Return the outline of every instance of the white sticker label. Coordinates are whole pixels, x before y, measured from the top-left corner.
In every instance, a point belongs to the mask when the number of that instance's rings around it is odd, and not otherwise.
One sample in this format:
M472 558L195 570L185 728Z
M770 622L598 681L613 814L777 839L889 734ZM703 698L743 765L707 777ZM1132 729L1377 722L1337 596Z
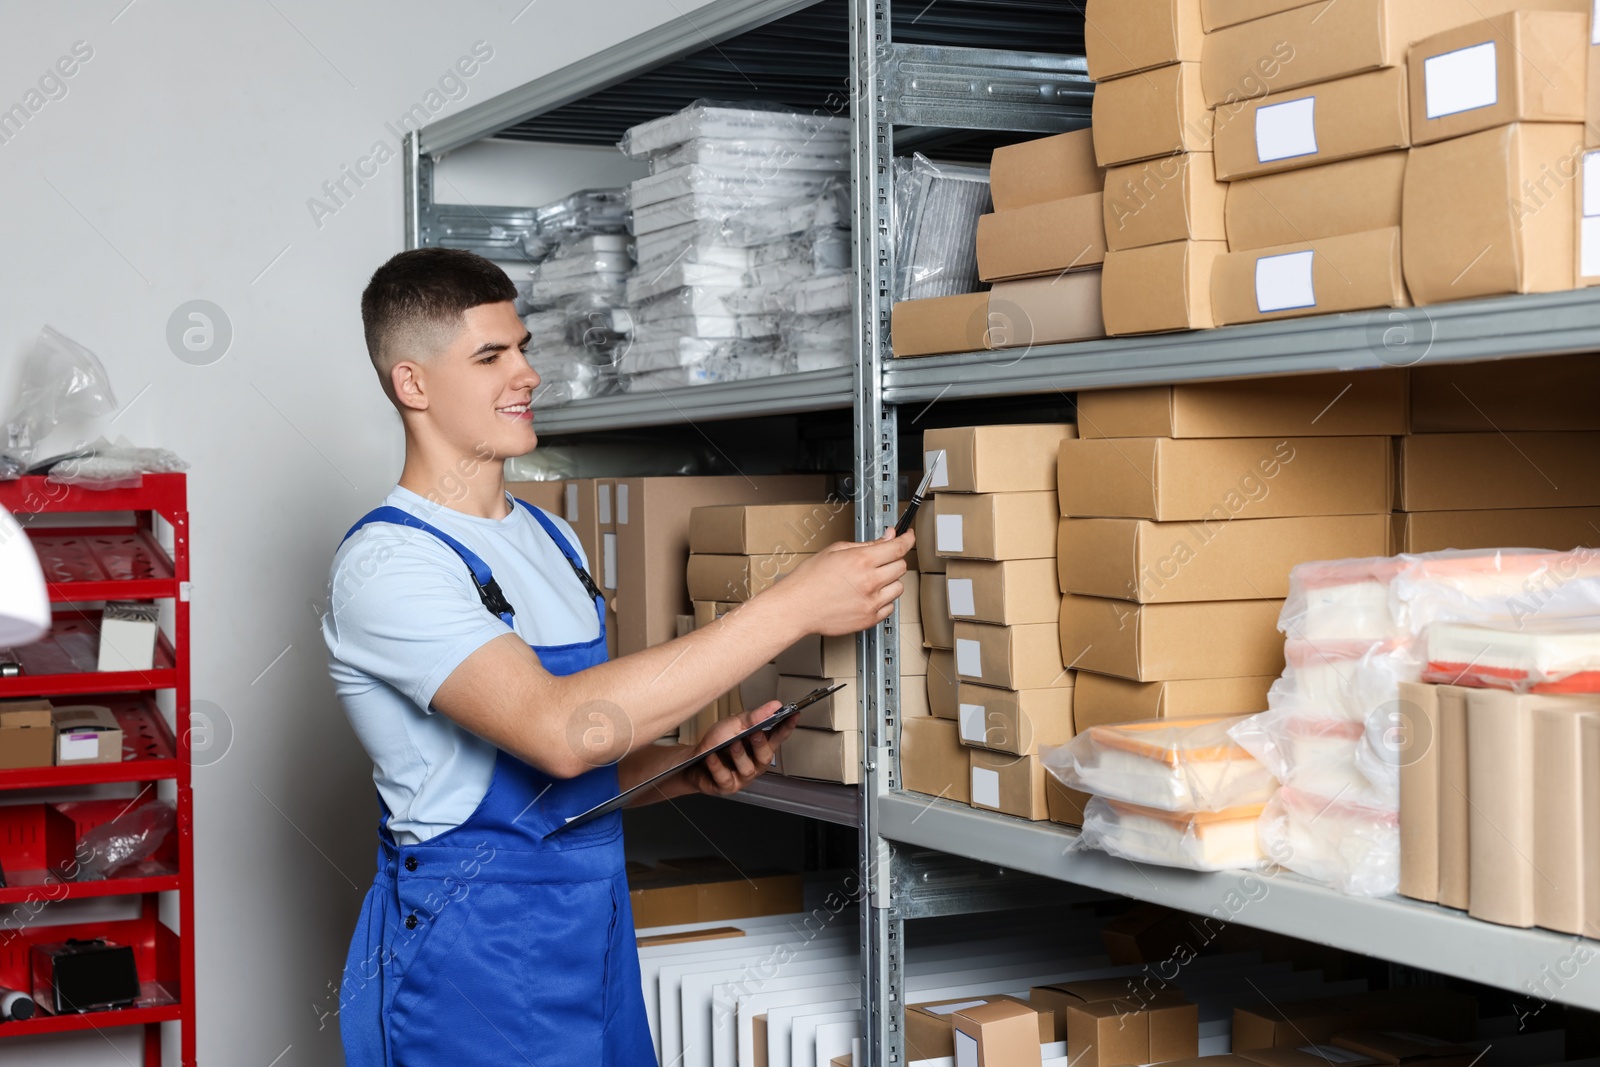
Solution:
M973 1007L986 1005L988 1001L981 999L975 999L947 1004L924 1006L920 1009L930 1014L944 1016Z
M971 772L971 795L973 804L995 808L999 808L999 775L997 771L988 768L974 767Z
M936 553L957 553L964 550L964 530L963 517L959 515L936 515Z
M946 459L946 451L941 449L930 451L925 451L924 456L925 463L924 470L931 469L935 472L928 488L935 489L947 487L949 483Z
M1258 309L1262 314L1292 309L1315 307L1316 301L1313 280L1314 251L1305 251L1275 256L1259 257L1256 264L1255 285Z
M602 585L609 590L616 590L617 584L616 533L608 533L603 534L603 564Z
M624 525L629 524L629 485L620 483L616 487L617 524Z
M1582 214L1586 217L1600 215L1600 151L1590 151L1585 153L1583 158L1582 199Z
M565 519L570 523L577 523L579 516L579 501L578 486L575 482L565 485Z
M98 732L64 734L59 737L58 752L58 762L63 763L98 759L100 736Z
M1315 123L1315 96L1264 107L1257 110L1255 132L1258 161L1264 163L1316 154L1318 150Z
M612 523L612 511L611 484L603 484L597 487L598 493L598 519L601 524L608 525Z
M1600 0L1595 0L1593 8L1591 26L1591 45L1600 45Z
M1330 1063L1348 1063L1368 1059L1364 1055L1337 1046L1325 1045L1307 1045L1297 1050L1324 1060Z
M1582 277L1587 278L1600 276L1600 216L1582 218L1580 226L1581 261L1580 272Z
M1426 117L1430 120L1494 105L1498 102L1497 59L1496 42L1487 42L1424 59Z
M959 707L960 737L963 742L982 744L986 739L986 706L962 703Z
M980 643L974 640L957 638L956 643L957 674L961 676L982 679Z
M975 603L973 583L972 579L949 579L947 583L947 595L951 618L975 616Z

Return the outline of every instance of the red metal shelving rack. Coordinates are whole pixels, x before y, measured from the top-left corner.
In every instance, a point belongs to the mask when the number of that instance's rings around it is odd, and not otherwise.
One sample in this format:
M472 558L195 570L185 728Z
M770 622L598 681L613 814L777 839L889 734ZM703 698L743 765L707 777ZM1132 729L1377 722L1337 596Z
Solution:
M0 984L29 991L29 950L35 942L102 936L134 948L145 995L137 1006L122 1010L58 1016L41 1013L29 1021L0 1023L0 1047L5 1038L143 1026L145 1067L161 1065L161 1023L179 1023L182 1066L195 1065L193 815L189 737L190 687L189 532L185 475L148 473L136 489L92 490L55 485L38 476L0 483L0 504L17 516L41 559L52 603L75 606L107 600L172 600L173 634L159 637L154 670L139 672L96 672L83 660L84 635L96 632L96 611L58 606L51 635L37 645L17 650L26 670L30 661L46 669L0 680L0 699L69 697L110 707L124 729L123 761L116 763L0 770L0 792L128 781L153 794L159 781L176 782L177 834L155 859L130 876L98 882L64 882L41 871L0 892L0 905L37 907L52 900L125 894L140 897L140 915L132 920L27 926L0 947ZM0 829L41 836L39 843L22 845L28 856L44 856L47 829L20 810L0 813ZM35 523L34 515L133 513L132 523L63 526ZM179 932L159 920L159 893L177 892ZM169 727L154 700L157 690L174 691L175 722ZM171 556L158 543L156 516L172 527Z

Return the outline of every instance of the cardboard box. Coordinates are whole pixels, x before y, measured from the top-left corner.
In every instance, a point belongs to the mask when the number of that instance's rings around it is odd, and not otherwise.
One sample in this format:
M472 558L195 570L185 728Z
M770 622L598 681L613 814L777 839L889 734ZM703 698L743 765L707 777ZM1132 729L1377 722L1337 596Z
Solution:
M1083 824L1084 809L1090 798L1089 795L1070 788L1061 783L1054 775L1046 772L1045 779L1047 818L1051 823L1080 828Z
M1048 623L1004 626L958 621L955 625L956 642L955 657L958 676L963 680L1011 690L1071 688L1072 675L1062 663L1056 627Z
M1421 145L1521 121L1582 123L1586 117L1588 46L1588 19L1584 13L1553 11L1515 11L1469 21L1417 41L1409 51L1408 66L1413 91L1410 109L1413 144Z
M1186 152L1210 151L1213 139L1213 115L1203 93L1201 63L1184 62L1144 73L1137 77L1120 78L1096 85L1092 110L1092 127L1098 164L1107 167Z
M905 1043L908 1061L954 1057L953 1016L955 1012L992 1003L1002 1002L1026 1007L1037 1015L1040 1043L1048 1043L1055 1029L1055 1016L1048 1011L1038 1012L1028 1003L1007 995L994 995L941 1000L909 1005L905 1008Z
M847 678L856 676L856 640L854 635L829 636L809 635L779 654L775 661L779 673L786 675Z
M1355 1030L1336 1035L1331 1041L1335 1047L1355 1052L1374 1062L1399 1067L1468 1067L1480 1053L1472 1048L1413 1033L1371 1030Z
M744 937L746 932L736 927L716 927L709 929L689 930L676 933L649 935L636 938L636 947L640 949L685 944Z
M1062 343L1103 338L1106 333L1102 316L1102 271L1097 269L1071 271L1044 277L997 282L989 293L989 345L994 350L1026 348L1039 344Z
M936 553L936 494L926 497L914 518L913 527L919 573L924 589L930 575L946 573L946 562ZM924 601L922 614L925 620L929 615Z
M812 554L831 543L853 540L855 519L853 504L843 500L788 504L733 504L696 508L690 515L690 553L737 555Z
M153 667L159 629L159 605L150 602L112 601L106 603L101 614L98 637L98 671L105 672L148 671Z
M1388 514L1232 520L1220 522L1160 523L1131 519L1061 519L1058 546L1060 588L1065 592L1115 598L1146 604L1288 597L1290 568L1302 562L1388 555L1391 522Z
M1076 675L1074 694L1074 722L1079 732L1096 726L1163 718L1252 714L1267 710L1267 691L1277 676L1265 675L1230 678L1173 680L1143 683L1085 671Z
M963 682L959 690L959 723L961 743L971 747L1020 756L1040 755L1041 747L1064 744L1074 736L1073 717L1073 691L1071 687L1014 691Z
M1059 497L1063 514L1072 517L1119 517L1169 521L1379 513L1389 511L1392 472L1390 438L1366 436L1334 438L1301 437L1188 440L1153 438L1062 441L1059 465Z
M1261 18L1320 0L1202 0L1202 20L1205 31L1209 33L1227 26Z
M960 743L958 724L947 719L930 717L926 718L902 718L900 725L900 781L904 789L961 803L970 803L970 762L967 749Z
M1107 170L1104 197L1104 226L1108 251L1118 251L1185 240L1218 241L1226 240L1225 213L1228 185L1217 179L1211 152L1193 152L1123 165Z
M956 672L953 649L936 649L929 650L928 671L926 676L930 714L940 718L955 721L958 717L958 699L959 677ZM950 630L953 645L953 625Z
M779 753L781 772L786 776L853 785L860 783L861 741L859 731L839 732L801 727L796 729L783 744Z
M1087 1004L1131 998L1138 989L1138 982L1127 977L1071 981L1031 987L1028 1000L1031 1006L1042 1013L1048 1011L1053 1015L1054 1029L1050 1040L1056 1042L1068 1041L1067 1011Z
M1470 826L1468 732L1466 704L1467 691L1464 687L1440 686L1435 688L1438 702L1439 752L1439 883L1438 904L1464 910L1469 906L1470 886Z
M1069 1060L1084 1067L1114 1067L1188 1059L1198 1056L1198 1008L1177 993L1163 992L1149 998L1100 1001L1073 1006L1067 1009L1067 1048Z
M123 733L114 715L104 705L55 705L51 711L55 743L54 763L59 766L122 762Z
M674 860L642 873L630 875L630 899L636 929L706 922L720 922L760 916L792 913L803 910L801 875L794 873L755 869L741 873L723 869L727 865Z
M1600 930L1600 818L1586 822L1587 837L1583 846L1585 897L1585 919L1589 932ZM1600 804L1600 752L1600 721L1586 716L1582 724L1582 754L1585 789L1584 801L1588 812L1594 812Z
M598 583L602 563L598 515L598 497L595 478L567 480L563 486L563 505L562 516L576 534L587 568ZM516 495L520 495L511 483L506 487ZM537 483L514 483L520 485Z
M1214 318L1220 326L1341 311L1410 306L1402 270L1400 228L1392 228L1223 255L1215 263L1212 289Z
M1406 70L1397 66L1303 88L1279 92L1242 104L1237 114L1219 127L1214 148L1217 177L1226 182L1407 148L1411 142Z
M809 558L809 554L783 553L757 556L692 554L688 559L687 572L688 593L693 600L745 602L757 594L771 587Z
M1404 435L1409 431L1406 371L1388 370L1306 375L1082 391L1078 394L1079 436L1087 439L1133 437L1215 438L1306 436Z
M618 652L625 655L673 638L676 616L689 610L691 599L724 599L719 595L690 598L686 581L691 514L696 507L737 503L773 503L826 499L830 480L824 475L763 475L752 478L733 476L631 478L622 480L616 490L617 507L615 516L618 569L616 608L619 618Z
M1596 46L1600 46L1600 36L1595 35L1591 19L1591 24L1587 62L1586 97L1585 147L1600 147L1600 51L1596 51Z
M49 701L41 699L0 701L0 769L48 766L55 764L55 732L53 726L52 707Z
M953 625L947 600L947 573L929 574L924 573L920 580L920 611L923 622L923 639L926 646L932 649L954 649ZM930 499L924 503L922 510L932 516L934 511L933 503ZM934 553L930 550L927 554L934 558Z
M976 240L979 277L986 282L1043 275L1090 268L1102 263L1106 249L1102 192L980 216Z
M1103 925L1101 931L1105 953L1112 963L1118 966L1161 962L1173 959L1180 947L1188 944L1195 937L1189 918L1182 913L1160 905L1145 903L1137 903Z
M515 481L509 480L505 482L505 489L515 497L526 501L556 516L566 519L568 509L566 503L568 499L567 482L562 480L542 481ZM574 503L572 511L576 512L576 492L572 496ZM576 518L566 520L571 524Z
M1106 333L1115 336L1211 328L1214 324L1211 290L1211 280L1215 261L1228 251L1225 241L1179 241L1170 243L1107 253L1103 274L1102 313Z
M1329 997L1321 997L1234 1008L1231 1045L1237 1055L1255 1049L1299 1047L1309 1043L1327 1043L1337 1034L1352 1030L1403 1028L1416 1026L1424 1019L1430 1035L1450 1040L1471 1040L1476 1033L1477 999L1437 987L1407 987Z
M958 1010L952 1016L954 1031L954 1060L961 1067L1041 1067L1042 1053L1039 1037L1040 1021L1032 1008L1018 1001L997 999L988 1003Z
M1062 658L1076 668L1139 681L1236 677L1282 673L1284 641L1276 626L1283 600L1246 600L1167 604L1137 605L1118 600L1070 595L1063 597L1060 632Z
M1331 1044L1310 1044L1296 1048L1278 1048L1249 1050L1239 1053L1239 1057L1247 1063L1268 1067L1352 1067L1376 1067L1381 1061L1360 1053Z
M1449 365L1425 362L1410 368L1412 433L1600 430L1600 411L1591 399L1600 389L1600 362L1590 353L1525 359L1512 359Z
M1097 82L1136 72L1183 62L1199 63L1204 33L1200 15L1200 0L1088 0L1085 16L1084 45L1089 77Z
M1034 821L1045 821L1048 817L1045 787L1045 780L1050 776L1037 756L1016 756L969 748L971 805L976 808L992 810Z
M1438 686L1415 682L1402 682L1399 689L1399 708L1404 721L1400 744L1399 777L1400 895L1431 902L1438 901L1439 878L1440 759Z
M1056 491L964 494L939 494L935 497L936 531L936 551L941 557L994 560L1052 558L1055 552L1055 522L1059 505Z
M853 674L841 677L799 677L780 674L777 689L777 699L786 703L802 698L816 689L843 682L844 688L802 710L797 717L797 726L821 730L848 731L859 730L859 701Z
M898 600L900 622L921 624L921 599L920 595L921 575L914 567L910 567L901 577L902 592Z
M944 452L943 463L936 469L930 488L938 492L983 493L1056 491L1056 469L1060 441L1078 436L1073 423L990 425L931 430L923 434L924 470L933 465L940 451Z
M1048 623L1059 618L1060 593L1057 587L1056 562L1047 558L1027 560L985 561L956 559L950 561L947 582L948 610L952 619L1000 624Z
M985 350L986 346L989 294L981 292L897 302L893 306L891 320L891 344L894 357L902 358Z
M1574 240L1577 199L1575 177L1580 166L1582 126L1562 123L1518 123L1413 149L1406 173L1403 198L1405 280L1413 301L1422 305L1493 295L1565 290L1574 287Z
M755 710L774 700L780 700L780 668L774 662L762 666L741 682L737 690L740 703L740 712Z
M1600 506L1600 432L1417 434L1399 440L1396 509L1409 512L1490 509Z
M1002 212L1100 192L1105 184L1105 173L1096 163L1092 130L1083 129L998 147L994 150L990 168L990 190L994 211Z
M1391 550L1396 553L1420 553L1454 549L1464 550L1515 547L1566 551L1583 547L1600 547L1600 508L1561 507L1555 508L1499 509L1405 513L1396 514Z
M1600 811L1592 802L1600 792L1600 781L1586 784L1583 775L1583 721L1600 718L1600 697L1588 697L1569 706L1550 703L1546 697L1533 707L1531 784L1534 831L1532 866L1537 873L1533 885L1534 922L1538 927L1570 934L1592 936L1598 931L1586 926L1587 877L1584 855L1586 843L1593 838Z
M900 670L901 676L926 676L928 668L928 651L924 643L923 628L919 623L909 622L902 619L898 625L899 641Z
M902 717L931 717L932 713L928 697L928 678L924 675L903 675L900 680L899 689L899 709Z
M1577 196L1578 202L1574 243L1574 257L1575 283L1577 287L1584 288L1600 285L1600 151L1585 151L1581 160L1580 187ZM1592 123L1585 126L1586 133L1595 128ZM1596 195L1592 196L1587 192L1592 188L1597 189Z
M1390 152L1228 183L1225 236L1232 251L1239 252L1400 226L1404 177L1409 156L1408 152Z

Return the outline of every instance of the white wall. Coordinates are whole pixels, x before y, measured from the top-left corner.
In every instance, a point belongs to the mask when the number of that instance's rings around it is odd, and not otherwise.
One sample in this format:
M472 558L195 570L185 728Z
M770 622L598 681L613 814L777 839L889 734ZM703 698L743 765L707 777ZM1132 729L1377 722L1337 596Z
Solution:
M476 41L494 49L451 112L698 6L693 0L606 0L535 0L471 3L281 0L224 4L187 0L102 0L75 4L7 4L0 53L0 107L10 107L78 40L94 49L59 99L48 101L0 150L0 409L9 405L24 344L47 322L90 347L105 361L123 408L110 432L175 450L190 462L194 574L194 695L221 708L236 735L225 757L196 771L200 1061L296 1067L342 1063L333 1011L345 947L372 865L375 806L366 763L331 695L316 623L328 562L341 532L392 485L402 453L397 421L377 390L362 346L357 298L371 270L402 246L401 165L395 158L333 215L314 222L306 201L381 141L398 148L386 125L419 101ZM15 1066L138 1063L137 1034L124 1032L0 1044L0 1059ZM165 341L169 314L195 297L223 307L235 333L227 355L209 367L180 362ZM69 427L59 443L106 427Z

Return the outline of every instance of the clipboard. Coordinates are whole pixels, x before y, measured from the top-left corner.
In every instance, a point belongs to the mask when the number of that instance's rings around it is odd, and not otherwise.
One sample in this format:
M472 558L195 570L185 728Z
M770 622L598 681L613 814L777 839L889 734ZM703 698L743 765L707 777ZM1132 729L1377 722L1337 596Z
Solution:
M672 776L703 763L710 756L722 753L738 743L760 732L769 732L807 707L843 689L846 683L837 683L830 686L819 688L797 700L785 705L765 720L740 732L711 749L688 757L675 765L574 817L544 835L546 839L625 807L634 796Z

